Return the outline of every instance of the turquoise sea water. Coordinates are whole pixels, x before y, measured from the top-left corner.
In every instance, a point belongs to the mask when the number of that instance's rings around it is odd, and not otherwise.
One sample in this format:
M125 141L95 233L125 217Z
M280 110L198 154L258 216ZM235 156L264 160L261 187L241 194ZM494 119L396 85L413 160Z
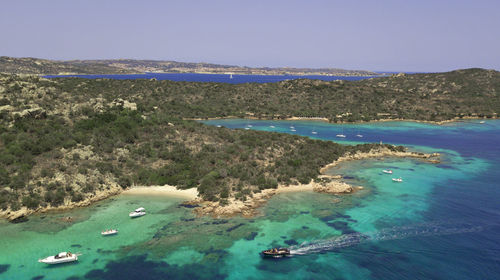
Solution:
M347 181L365 188L351 195L330 195L307 192L276 195L261 208L260 214L253 218L238 217L223 219L197 217L176 198L121 195L86 208L63 212L37 215L20 224L0 223L0 279L291 279L421 279L497 279L500 274L500 172L498 168L500 161L500 121L453 123L443 126L405 122L340 125L316 122L294 121L216 120L205 123L239 129L246 128L299 134L326 140L341 141L348 144L360 142L381 142L407 145L418 151L442 153L442 163L431 164L409 159L377 159L347 163L327 171L332 174L343 174ZM38 258L68 250L82 253L77 263L50 267L37 262ZM290 246L294 255L285 259L271 260L259 258L258 251L275 246ZM146 207L149 215L131 220L127 212L140 206ZM100 231L107 228L119 228L118 236L102 237ZM392 177L403 177L404 183L392 183ZM381 169L393 169L394 175L382 174ZM343 132L348 137L340 139L334 136Z

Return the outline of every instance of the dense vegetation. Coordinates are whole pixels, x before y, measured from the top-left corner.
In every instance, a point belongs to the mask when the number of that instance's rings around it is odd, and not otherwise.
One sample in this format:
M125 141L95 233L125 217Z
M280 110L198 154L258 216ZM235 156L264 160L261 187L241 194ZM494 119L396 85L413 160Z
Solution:
M79 104L96 105L89 103L88 98L103 98L109 101L117 97L137 103L141 112L150 112L155 108L180 118L200 118L234 116L240 117L283 118L294 116L303 117L325 117L335 122L342 121L362 121L382 119L408 119L438 121L470 116L495 117L500 110L500 72L477 69L470 69L445 73L405 75L351 82L329 82L305 80L296 80L265 84L244 84L236 85L217 83L199 83L141 80L88 80L76 78L59 79L55 82L40 81L39 85L50 91L51 97L34 101L37 103L46 101L45 108L59 110L75 99ZM11 83L6 92L14 92L22 86L17 83ZM71 93L72 97L60 99L63 93ZM59 97L54 101L52 95Z
M318 175L319 168L348 152L372 149L375 145L344 146L329 142L282 134L211 127L184 119L229 116L248 116L281 118L289 116L323 116L335 121L371 120L383 117L440 120L473 115L492 117L500 110L500 76L498 72L474 69L439 74L423 74L374 79L357 82L328 82L300 80L269 84L252 84L236 85L209 83L193 83L145 80L126 81L101 79L93 80L70 78L48 80L33 76L0 75L0 208L55 206L71 201L76 202L93 196L96 192L116 188L126 188L132 184L151 185L171 184L183 188L197 187L204 199L225 201L230 196L245 200L251 193L267 188L275 188L278 183L307 182Z

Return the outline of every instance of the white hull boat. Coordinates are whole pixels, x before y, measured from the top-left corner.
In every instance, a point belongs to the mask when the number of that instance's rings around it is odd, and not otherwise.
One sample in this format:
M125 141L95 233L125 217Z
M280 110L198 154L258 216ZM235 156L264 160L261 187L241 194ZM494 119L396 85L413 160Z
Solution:
M146 212L134 212L136 211L129 213L129 217L133 218L140 217L146 215Z
M56 264L72 262L77 261L80 254L73 254L70 252L62 252L54 256L49 256L43 259L39 259L38 262L48 264Z
M145 208L141 207L134 210L134 211L129 213L129 217L133 218L140 217L146 215Z
M403 182L403 179L401 178L392 178L392 181L395 182Z
M101 235L106 236L114 235L118 233L118 230L114 229L110 229L110 230L103 231L102 230Z
M342 134L337 134L336 137L342 138L346 138L346 135Z
M393 174L393 171L391 170L384 170L381 172L388 174Z

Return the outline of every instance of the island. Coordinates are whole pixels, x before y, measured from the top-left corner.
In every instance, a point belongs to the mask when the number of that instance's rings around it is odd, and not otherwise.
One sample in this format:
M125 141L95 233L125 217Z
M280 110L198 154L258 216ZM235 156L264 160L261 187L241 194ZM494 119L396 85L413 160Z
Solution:
M201 206L195 209L199 214L228 215L238 213L248 215L269 196L286 190L301 189L339 193L352 193L357 189L343 183L341 179L324 176L321 171L330 164L349 159L361 159L367 156L406 156L436 162L440 156L414 153L403 147L384 144L345 145L287 134L209 126L193 120L226 117L264 118L269 119L306 118L338 122L371 121L387 119L440 122L465 118L496 118L500 108L500 72L481 69L466 69L446 73L397 75L353 82L340 81L328 82L304 79L265 84L232 84L160 81L144 79L127 80L67 78L46 79L36 75L0 74L0 216L19 221L31 213L86 205L122 192L136 186L171 186L183 190L195 189L199 197L194 203Z

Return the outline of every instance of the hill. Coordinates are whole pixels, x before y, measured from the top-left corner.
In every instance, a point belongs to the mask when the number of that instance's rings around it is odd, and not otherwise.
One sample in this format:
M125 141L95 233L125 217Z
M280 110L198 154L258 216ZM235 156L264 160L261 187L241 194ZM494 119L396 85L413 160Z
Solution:
M27 74L39 74L44 75L55 74L129 74L138 73L134 71L111 66L105 63L99 62L94 62L88 63L84 61L57 61L33 58L16 58L1 56L0 59L0 73Z
M106 79L88 80L75 78L55 79L51 83L55 96L59 96L65 92L73 95L72 100L51 98L49 102L53 112L67 112L69 101L83 106L93 106L92 100L99 97L118 98L137 103L141 110L152 111L156 108L178 118L211 118L232 116L277 119L296 117L322 117L334 122L347 121L366 121L382 119L407 119L427 121L443 121L463 117L496 117L500 109L500 72L480 69L468 69L444 73L401 75L357 81L335 81L329 82L303 79L263 84L249 84L199 83L145 80L112 80ZM14 91L21 86L11 83Z
M206 63L191 63L171 61L145 60L120 59L114 60L75 60L61 61L32 58L15 58L2 56L0 59L0 72L6 73L27 74L42 74L46 75L51 74L134 74L147 72L168 73L200 73L223 74L227 73L240 74L269 75L324 75L347 76L375 76L380 74L374 72L361 70L349 70L334 68L323 68L319 69L309 68L272 68L268 67L256 68L242 66L225 65Z
M373 120L383 118L412 119L436 121L468 116L496 117L500 109L500 72L478 69L468 69L444 73L403 75L352 82L332 82L297 80L266 84L239 84L197 83L145 80L123 80L67 78L47 79L36 76L0 74L0 212L7 213L24 207L34 209L84 204L108 196L132 185L158 185L169 184L184 188L197 187L203 199L226 203L229 197L244 200L263 189L274 188L279 184L303 183L318 177L320 168L347 153L370 150L380 146L375 144L347 146L292 135L211 127L185 119L233 116L269 118L303 117L320 116L335 121ZM387 145L387 149L400 150L405 148Z

